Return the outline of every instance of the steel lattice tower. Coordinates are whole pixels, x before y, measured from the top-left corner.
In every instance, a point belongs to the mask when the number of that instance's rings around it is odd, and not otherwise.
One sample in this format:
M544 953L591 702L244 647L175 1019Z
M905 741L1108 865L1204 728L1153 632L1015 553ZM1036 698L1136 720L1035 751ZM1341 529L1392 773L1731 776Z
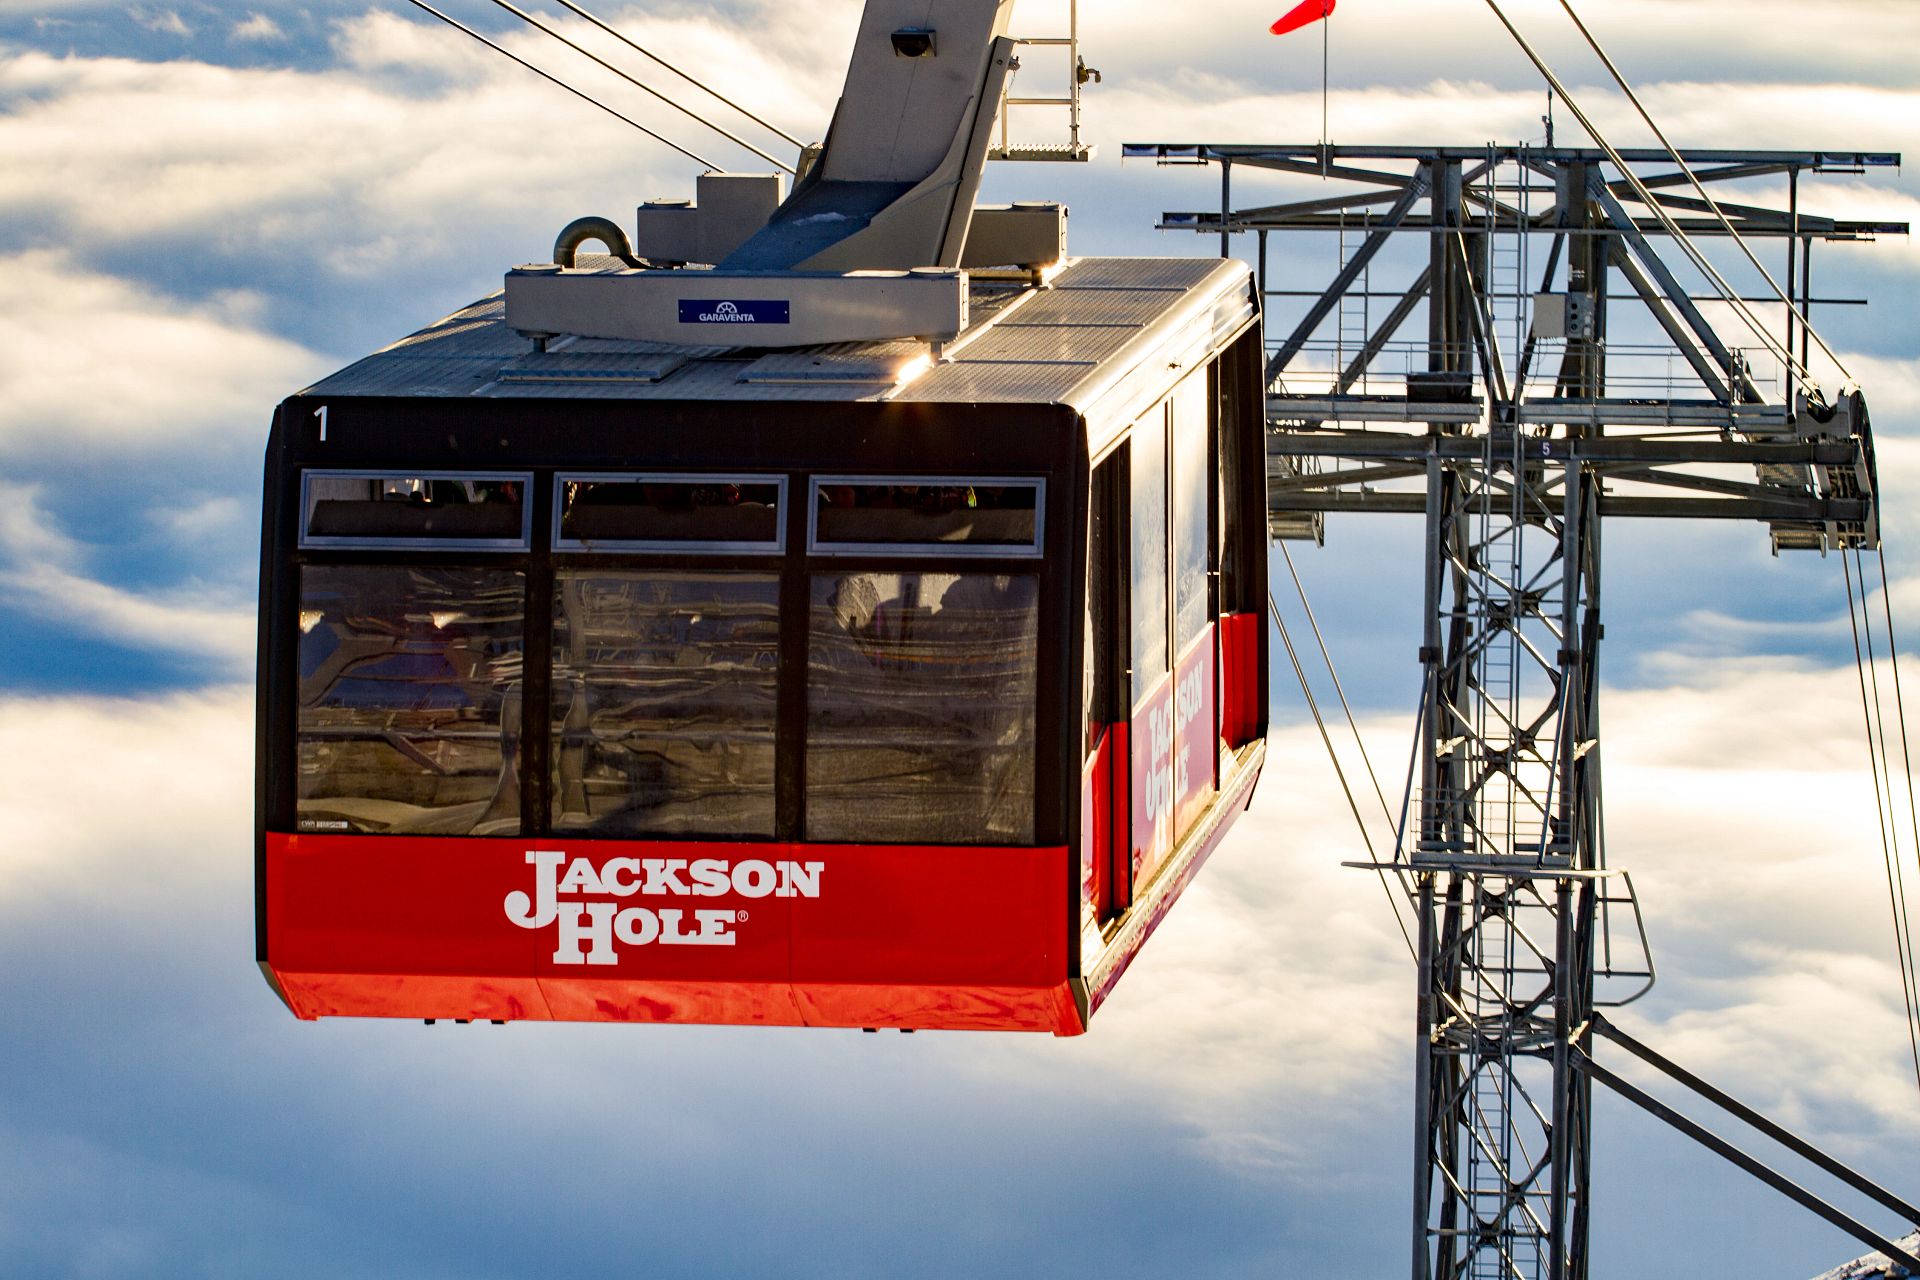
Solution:
M1258 237L1263 294L1307 302L1268 360L1270 523L1274 536L1320 539L1327 511L1393 512L1424 517L1423 676L1413 778L1390 870L1416 904L1418 975L1412 1273L1416 1280L1585 1280L1587 1272L1592 1082L1598 1079L1880 1248L1889 1243L1650 1099L1592 1060L1596 1033L1612 1039L1738 1115L1737 1104L1612 1027L1598 1010L1639 996L1653 979L1630 879L1607 864L1603 832L1598 674L1603 516L1765 521L1775 549L1835 550L1877 546L1871 429L1857 391L1827 404L1783 352L1805 368L1812 243L1905 233L1906 225L1817 218L1799 208L1801 175L1896 165L1899 157L1860 153L1682 152L1703 182L1786 176L1789 206L1727 205L1742 237L1785 242L1792 308L1782 307L1784 334L1753 352L1728 342L1670 262L1673 229L1701 238L1726 234L1669 152L1625 152L1636 182L1587 149L1129 144L1126 155L1222 168L1220 211L1164 214L1161 229ZM1339 244L1334 278L1322 289L1269 289L1268 237L1276 232L1328 232ZM1350 185L1325 197L1235 211L1234 168L1309 174ZM1401 290L1373 290L1395 238L1425 237L1425 252L1400 257L1414 279ZM1396 336L1424 310L1425 339ZM1638 310L1609 316L1613 300Z

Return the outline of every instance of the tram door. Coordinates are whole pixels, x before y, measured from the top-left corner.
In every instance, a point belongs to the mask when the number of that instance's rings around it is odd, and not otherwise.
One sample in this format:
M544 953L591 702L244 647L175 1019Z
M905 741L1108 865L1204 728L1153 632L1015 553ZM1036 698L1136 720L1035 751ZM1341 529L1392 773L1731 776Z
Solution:
M1094 469L1090 493L1089 574L1084 697L1087 710L1082 799L1082 902L1097 923L1127 908L1216 796L1219 781L1218 606L1215 596L1215 433L1207 372L1193 374L1133 424L1128 441Z
M1081 809L1081 894L1083 930L1096 929L1128 904L1130 880L1127 863L1128 799L1128 720L1123 703L1127 677L1126 612L1121 538L1126 527L1121 499L1126 492L1126 449L1122 447L1093 469L1089 496L1089 520L1087 606L1084 622L1083 704L1085 712Z
M1190 375L1158 406L1134 422L1129 449L1129 585L1130 679L1125 704L1129 722L1128 787L1130 814L1128 872L1135 891L1152 878L1213 799L1218 783L1216 644L1212 530L1213 452L1208 374L1203 370Z

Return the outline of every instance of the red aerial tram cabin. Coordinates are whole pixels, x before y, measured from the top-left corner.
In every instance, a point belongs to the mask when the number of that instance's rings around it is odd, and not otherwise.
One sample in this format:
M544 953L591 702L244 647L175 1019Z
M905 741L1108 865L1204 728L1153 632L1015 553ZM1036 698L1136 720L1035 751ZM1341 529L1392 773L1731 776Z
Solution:
M324 380L281 405L268 449L263 530L257 934L262 971L300 1018L345 1015L1080 1031L1244 804L1264 760L1266 507L1260 302L1248 269L1228 260L1067 259L1061 205L974 206L982 163L1015 61L1007 0L943 0L934 32L925 0L867 0L838 109L823 145L805 151L791 195L777 174L702 174L697 198L640 207L633 246L609 219L583 218L562 231L551 262L513 269L498 293ZM593 239L610 253L583 264L576 250Z
M1043 289L1023 279L973 279L968 327L934 359L906 341L764 351L596 340L532 344L506 325L499 296L477 303L288 399L275 416L266 470L259 701L258 961L294 1014L1080 1031L1246 801L1263 760L1266 711L1263 401L1257 308L1247 269L1228 260L1070 260Z

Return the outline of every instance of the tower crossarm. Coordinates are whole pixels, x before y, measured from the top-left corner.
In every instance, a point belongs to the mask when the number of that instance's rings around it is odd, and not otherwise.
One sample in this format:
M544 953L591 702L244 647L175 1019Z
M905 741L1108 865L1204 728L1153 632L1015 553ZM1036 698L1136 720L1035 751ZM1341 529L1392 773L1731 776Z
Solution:
M1762 521L1776 550L1877 546L1873 449L1865 399L1855 388L1830 396L1811 381L1809 312L1859 300L1815 297L1810 286L1814 243L1906 233L1906 223L1841 219L1801 208L1802 175L1854 174L1899 164L1899 155L1864 151L1632 150L1620 153L1631 179L1593 147L1372 147L1130 143L1125 154L1166 164L1220 164L1223 178L1219 210L1164 214L1161 227L1221 236L1257 235L1271 339L1268 366L1270 527L1276 537L1322 537L1327 511L1424 512L1417 463L1480 458L1489 439L1537 463L1577 458L1594 480L1598 515ZM1734 237L1786 239L1784 297L1759 291L1726 308L1726 281L1705 266L1702 244ZM1323 232L1339 249L1323 288L1274 288L1266 253L1273 233ZM1237 207L1230 186L1235 168L1318 176L1330 182L1300 199Z
M1602 516L1765 521L1786 548L1789 530L1870 549L1878 536L1869 462L1870 439L1864 436L1808 439L1692 438L1668 435L1522 436L1508 446L1530 463L1579 464L1603 482L1597 505ZM1366 428L1299 430L1278 426L1269 431L1269 511L1276 528L1299 523L1303 517L1334 512L1424 513L1427 495L1420 482L1429 460L1445 465L1471 464L1486 452L1483 435L1399 432ZM1726 479L1729 467L1752 468L1754 480ZM1594 419L1610 417L1607 405L1594 405ZM1712 407L1700 405L1695 420L1712 416ZM1303 406L1282 401L1279 408L1295 413Z

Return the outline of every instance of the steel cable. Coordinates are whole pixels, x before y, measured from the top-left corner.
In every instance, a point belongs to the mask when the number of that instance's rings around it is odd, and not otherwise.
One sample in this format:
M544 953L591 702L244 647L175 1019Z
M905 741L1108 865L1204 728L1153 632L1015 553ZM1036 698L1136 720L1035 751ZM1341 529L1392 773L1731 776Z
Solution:
M793 167L709 120L615 66L507 0L490 0L498 7L518 17L523 21L567 46L618 77L789 174L796 172Z
M1563 82L1508 17L1497 0L1486 0L1487 5L1540 73L1565 102L1567 106L1684 253L1767 350L1782 357L1783 363L1806 381L1813 382L1805 366L1780 340L1770 333L1673 218L1661 206L1639 176L1630 169L1620 152L1611 144L1573 98Z
M1390 829L1396 827L1397 822L1372 765L1352 711L1315 615L1307 598L1300 577L1285 545L1282 541L1279 546L1325 665L1376 796Z
M1905 888L1897 798L1888 744L1889 732L1881 697L1865 571L1855 548L1850 567L1846 551L1841 556L1847 592L1881 841L1916 1086L1920 1088L1920 965ZM1651 115L1622 72L1568 0L1558 2L1639 115L1740 251L1847 381L1853 377L1842 360L1766 268L1703 183ZM1917 802L1883 546L1876 546L1885 626L1909 819L1910 847L1920 859L1920 806ZM1735 298L1719 274L1708 269L1686 237L1681 237L1685 249L1754 331L1760 331L1750 310ZM1637 178L1622 167L1622 172L1670 231L1678 231ZM1794 358L1790 349L1769 341L1770 348L1786 355L1789 366L1811 382L1805 363ZM1575 105L1568 103L1601 145L1608 146ZM1856 612L1853 583L1856 573L1861 583ZM1500 14L1508 29L1519 39L1511 24Z
M1377 875L1382 889L1389 901L1397 925L1410 954L1417 959L1417 950L1402 914L1401 899L1388 884L1385 870L1378 864L1378 856L1336 750L1285 623L1270 591L1268 597L1269 609L1328 755Z
M798 147L805 146L799 140L753 113L632 40L571 0L557 0L561 5L654 62L790 144Z
M1920 860L1920 805L1916 805L1915 787L1909 736L1907 728L1891 604L1891 592L1882 545L1875 545L1881 583L1883 610L1901 746L1902 759L1916 860ZM1916 1020L1920 1022L1920 955L1916 954L1912 924L1904 887L1904 869L1896 863L1901 920L1906 931L1906 954L1914 986ZM1916 1062L1918 1076L1920 1076L1920 1062Z
M1890 847L1889 832L1894 823L1888 812L1892 801L1891 778L1883 805L1880 762L1875 746L1875 704L1869 702L1868 677L1871 639L1869 630L1867 650L1863 653L1861 638L1861 615L1867 613L1864 577L1861 583L1861 603L1856 610L1853 582L1855 567L1843 550L1842 559L1863 715L1867 733L1869 766L1873 784L1877 819L1885 866L1896 951L1917 1086L1920 1086L1920 1010L1917 1006L1909 935L1896 892L1897 841ZM1884 743L1884 726L1880 737Z
M713 162L657 133L609 106L514 54L480 33L437 9L423 0L408 0L415 6L561 88L686 157L711 169L719 167Z
M1911 848L1920 859L1920 809L1915 808L1915 788L1891 608L1891 592L1882 548L1876 545L1886 636L1912 837ZM1912 920L1904 884L1904 865L1899 858L1897 844L1893 861L1893 882L1890 886L1896 905L1897 927L1904 936L1904 981L1910 992L1910 1036L1916 1075L1916 1086L1920 1088L1920 956L1916 956ZM1881 732L1884 756L1887 728L1883 717ZM1867 598L1862 574L1862 609L1866 610ZM1886 767L1890 798L1892 789L1891 767ZM1868 634L1868 653L1873 654L1870 628ZM1879 703L1876 677L1876 709ZM1856 550L1855 563L1858 572L1859 560Z
M1632 105L1744 255L1790 311L1795 307L1793 301L1761 262L1720 206L1655 121L1624 76L1575 11L1570 0L1560 0L1561 5L1590 47L1605 66ZM1851 381L1852 376L1837 354L1812 326L1808 317L1802 313L1800 322L1845 378Z

